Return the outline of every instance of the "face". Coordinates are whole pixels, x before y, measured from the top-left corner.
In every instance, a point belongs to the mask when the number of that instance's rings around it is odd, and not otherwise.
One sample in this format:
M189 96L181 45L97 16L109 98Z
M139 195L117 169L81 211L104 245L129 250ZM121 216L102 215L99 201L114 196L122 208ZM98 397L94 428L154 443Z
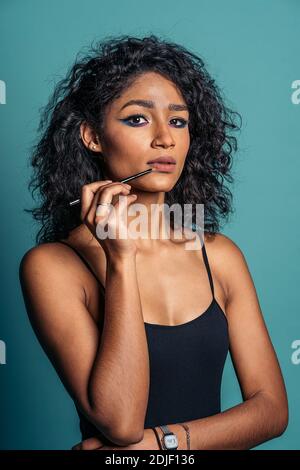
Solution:
M186 103L176 85L166 78L155 72L147 72L140 76L125 90L121 96L110 104L106 111L103 128L104 133L100 138L98 149L103 153L107 177L115 181L150 168L155 168L152 172L129 182L137 190L154 192L161 191L167 192L171 190L178 180L183 169L190 142L190 137L188 125L189 115ZM147 162L162 156L172 157L176 163L172 165L155 167ZM140 103L134 103L137 99Z

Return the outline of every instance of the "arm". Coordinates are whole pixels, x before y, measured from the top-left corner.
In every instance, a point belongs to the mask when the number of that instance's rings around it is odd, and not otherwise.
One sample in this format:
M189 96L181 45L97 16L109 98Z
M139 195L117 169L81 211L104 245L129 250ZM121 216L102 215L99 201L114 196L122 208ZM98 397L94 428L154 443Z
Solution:
M133 432L134 439L140 439L142 435L148 399L149 385L149 360L147 342L137 281L136 264L136 258L132 256L124 258L109 258L107 265L104 328L89 383L89 390L92 406L103 412L102 421L108 423L110 430L123 430L124 434Z
M27 311L32 325L41 344L70 395L84 414L101 432L105 437L119 445L126 445L139 440L143 426L148 394L148 360L145 334L140 305L134 257L110 260L108 264L106 289L107 297L103 330L100 342L98 326L86 306L83 277L86 273L79 275L83 270L80 260L75 258L69 249L62 245L43 244L28 251L20 263L20 278Z
M190 427L191 442L191 449L248 449L268 440L281 435L287 427L288 421L288 405L286 391L279 364L264 321L254 285L244 257L240 249L229 238L219 234L208 256L217 266L221 266L225 277L227 294L226 311L229 326L230 352L241 389L244 402L216 415L201 419L186 422ZM181 446L185 443L180 426L171 424L169 429L178 430Z
M205 418L189 421L184 421L188 424L190 431L190 448L193 450L241 450L249 449L270 439L280 436L284 431L287 425L287 421L280 416L271 396L259 391L256 395L248 399L243 403L233 407L221 413ZM172 424L168 427L177 434L179 441L179 449L187 449L186 444L186 436L182 428L177 424Z
M244 402L221 413L209 417L185 422L190 426L191 450L204 449L248 449L268 440L281 435L287 427L288 421L288 405L286 391L277 358L265 325L254 285L243 254L237 246L229 239L219 234L213 246L209 247L209 241L206 245L209 259L214 262L217 271L218 267L222 266L222 275L225 280L226 300L226 311L229 329L230 352L241 389ZM157 442L152 429L145 429L143 439L127 448L132 450L145 449L157 449ZM186 449L186 433L179 424L169 424L170 429L177 433L179 441L179 449ZM89 439L80 444L85 448Z

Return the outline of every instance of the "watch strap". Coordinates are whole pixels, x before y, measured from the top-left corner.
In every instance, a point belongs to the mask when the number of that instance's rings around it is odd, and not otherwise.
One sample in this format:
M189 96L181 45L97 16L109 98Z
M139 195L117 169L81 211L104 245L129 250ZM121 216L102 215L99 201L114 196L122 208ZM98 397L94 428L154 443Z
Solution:
M164 449L163 442L164 441L161 441L159 434L156 428L157 427L152 427L153 432L154 431L156 438L158 442L159 447L162 451Z
M160 427L164 434L164 435L167 434L173 434L173 432L169 429L168 425L161 425Z

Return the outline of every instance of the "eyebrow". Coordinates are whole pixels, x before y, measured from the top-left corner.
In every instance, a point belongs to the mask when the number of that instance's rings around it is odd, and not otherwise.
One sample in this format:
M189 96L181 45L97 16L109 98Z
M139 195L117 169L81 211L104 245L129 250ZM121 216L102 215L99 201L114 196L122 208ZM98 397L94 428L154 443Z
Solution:
M150 108L154 108L155 106L153 101L147 100L135 99L137 100L131 100L124 104L121 108L121 110L128 106L133 105L137 105L143 107ZM186 105L182 104L176 104L172 103L168 105L168 109L172 111L188 111L188 107Z

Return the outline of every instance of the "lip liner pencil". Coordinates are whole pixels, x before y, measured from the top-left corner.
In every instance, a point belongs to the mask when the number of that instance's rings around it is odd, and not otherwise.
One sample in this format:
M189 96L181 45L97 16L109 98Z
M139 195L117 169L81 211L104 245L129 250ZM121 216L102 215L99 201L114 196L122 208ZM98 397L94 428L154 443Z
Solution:
M149 173L154 169L152 168L146 170L130 176L126 178L121 180L120 183L124 183L131 180L139 177L145 174ZM78 204L80 202L80 198L70 202L69 201L69 205L72 206Z

